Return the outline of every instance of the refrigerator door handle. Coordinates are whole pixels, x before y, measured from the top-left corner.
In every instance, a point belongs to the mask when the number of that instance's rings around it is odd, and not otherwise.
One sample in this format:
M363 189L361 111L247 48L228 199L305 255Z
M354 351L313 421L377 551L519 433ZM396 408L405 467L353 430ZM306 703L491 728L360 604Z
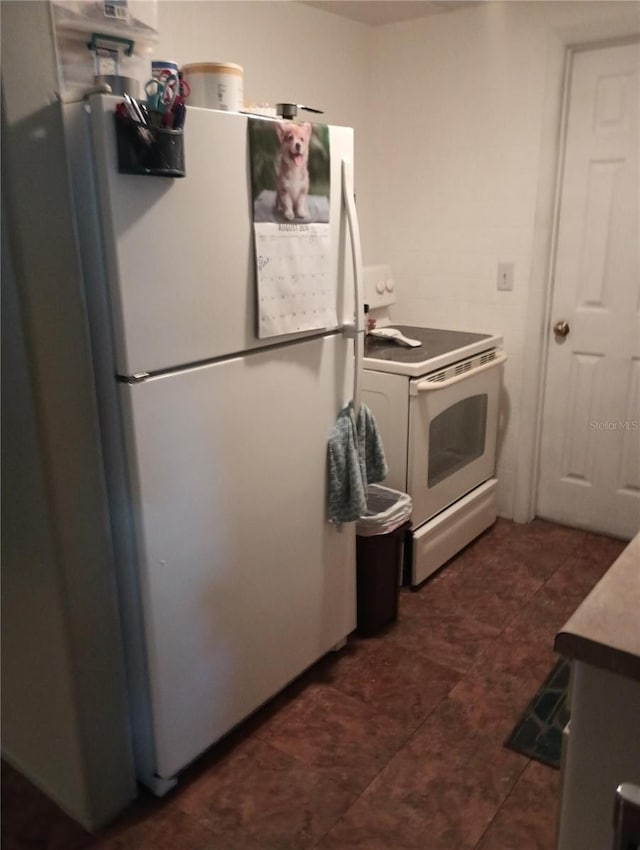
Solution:
M360 410L361 394L360 384L364 349L364 318L362 298L363 286L363 268L359 226L355 204L354 195L353 164L351 160L342 159L342 189L352 249L352 255L354 278L354 286L355 320L352 328L345 328L345 332L353 336L355 361L354 373L353 404L356 416Z

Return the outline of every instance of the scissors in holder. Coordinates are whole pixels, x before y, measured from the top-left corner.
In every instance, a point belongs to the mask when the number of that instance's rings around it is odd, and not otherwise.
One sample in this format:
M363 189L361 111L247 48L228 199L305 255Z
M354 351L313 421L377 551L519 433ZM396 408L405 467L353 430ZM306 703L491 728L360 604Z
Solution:
M189 83L181 76L179 76L179 80L178 91L176 95L176 105L184 104L185 100L188 99L191 93L191 89Z
M145 91L147 98L147 102L149 109L156 112L165 113L171 110L179 90L179 81L177 76L173 75L165 76L160 79L153 78L149 79L145 85Z
M191 90L187 81L185 81L180 74L179 79L179 87L171 111L163 114L162 119L163 125L177 130L183 128L186 115L186 107L185 100L191 95Z

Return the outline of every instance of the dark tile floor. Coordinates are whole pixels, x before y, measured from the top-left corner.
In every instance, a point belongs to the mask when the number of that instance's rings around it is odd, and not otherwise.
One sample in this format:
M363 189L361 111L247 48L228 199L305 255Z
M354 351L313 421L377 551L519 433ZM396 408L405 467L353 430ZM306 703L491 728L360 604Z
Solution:
M185 772L175 792L160 802L143 791L134 805L100 835L88 835L7 765L2 766L2 850L147 850L446 850L553 850L559 773L504 748L502 743L555 661L552 642L558 630L623 549L622 542L537 520L525 526L501 519L417 592L401 591L399 621L377 637L350 640L343 652L325 658Z

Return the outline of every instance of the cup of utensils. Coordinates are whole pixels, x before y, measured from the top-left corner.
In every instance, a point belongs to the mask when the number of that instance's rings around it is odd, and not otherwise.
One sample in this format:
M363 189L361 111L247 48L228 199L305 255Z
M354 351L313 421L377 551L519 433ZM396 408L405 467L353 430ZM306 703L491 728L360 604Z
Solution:
M125 94L123 101L117 104L115 112L118 161L118 169L121 173L155 175L169 177L185 177L184 152L184 135L182 126L176 126L176 121L180 121L180 112L174 112L171 107L151 109L149 104L132 98Z
M153 67L152 76L144 85L145 100L134 98L124 91L123 101L116 105L116 128L118 151L118 165L120 173L181 177L185 176L183 131L186 115L185 99L190 95L189 85L177 71L177 67L161 68Z

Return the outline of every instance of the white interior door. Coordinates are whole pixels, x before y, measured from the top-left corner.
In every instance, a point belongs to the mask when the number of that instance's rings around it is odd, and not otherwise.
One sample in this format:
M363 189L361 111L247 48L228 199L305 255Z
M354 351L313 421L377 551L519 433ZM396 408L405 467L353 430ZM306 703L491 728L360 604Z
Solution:
M564 166L561 190L545 397L537 512L540 516L626 538L633 536L640 527L640 333L638 131L638 83L640 52L638 43L575 52L572 65ZM567 324L555 331L558 321Z

